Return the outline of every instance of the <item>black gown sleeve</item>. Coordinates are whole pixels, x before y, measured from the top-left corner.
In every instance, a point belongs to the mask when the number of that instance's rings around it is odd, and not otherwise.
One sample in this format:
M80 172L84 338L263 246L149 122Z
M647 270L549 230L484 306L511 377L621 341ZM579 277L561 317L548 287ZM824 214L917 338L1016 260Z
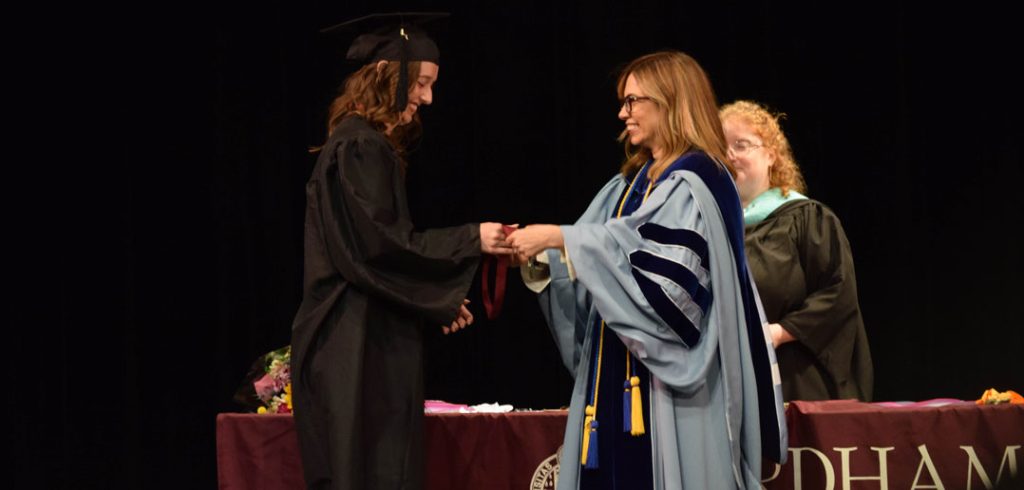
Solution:
M801 207L802 214L792 230L806 287L807 295L798 307L786 313L778 322L812 352L834 374L845 373L849 370L850 351L854 346L857 332L863 329L858 302L853 260L850 246L838 218L824 206L816 204Z
M341 140L335 148L332 165L328 165L316 186L325 248L334 266L352 285L368 294L417 313L436 324L447 324L456 318L459 307L466 296L479 262L480 246L478 225L470 224L418 232L413 229L405 199L404 177L390 144L378 135L360 134Z

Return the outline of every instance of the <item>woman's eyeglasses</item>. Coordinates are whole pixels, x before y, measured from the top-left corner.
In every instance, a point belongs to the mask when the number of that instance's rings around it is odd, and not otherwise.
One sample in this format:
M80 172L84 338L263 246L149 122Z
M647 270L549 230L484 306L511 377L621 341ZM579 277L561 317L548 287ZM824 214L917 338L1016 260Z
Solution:
M728 145L728 147L733 153L737 155L741 155L746 153L756 148L760 148L764 145L758 145L746 140L738 140Z
M629 95L624 98L623 103L623 107L625 107L627 114L631 114L633 109L633 104L639 101L651 100L651 97L645 96L641 96Z

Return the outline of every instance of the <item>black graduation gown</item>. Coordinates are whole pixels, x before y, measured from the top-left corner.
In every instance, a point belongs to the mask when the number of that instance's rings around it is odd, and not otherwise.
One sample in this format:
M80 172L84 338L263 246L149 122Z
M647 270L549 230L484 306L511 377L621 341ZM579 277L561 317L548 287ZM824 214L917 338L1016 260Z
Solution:
M479 231L476 223L415 233L409 214L403 172L390 142L361 118L353 116L342 121L325 144L307 186L303 300L293 325L292 348L293 406L305 478L309 489L419 489L423 479L423 452L422 326L450 325L468 291L480 259Z
M832 211L818 201L807 199L787 202L775 210L764 221L745 227L745 245L749 265L762 300L768 322L780 324L797 339L776 348L785 400L814 400L854 398L869 401L872 395L873 371L867 338L858 302L854 266L850 247L839 220Z

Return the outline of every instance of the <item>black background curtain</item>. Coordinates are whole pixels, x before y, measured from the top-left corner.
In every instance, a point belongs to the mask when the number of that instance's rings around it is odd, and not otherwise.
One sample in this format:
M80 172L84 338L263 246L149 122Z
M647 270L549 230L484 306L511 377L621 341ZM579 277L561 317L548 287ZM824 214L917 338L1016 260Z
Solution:
M829 205L841 218L854 250L861 302L875 362L877 400L975 399L988 387L1021 390L1019 296L1022 265L1015 235L1022 214L1018 56L1012 18L975 1L949 11L922 10L904 2L785 5L726 2L597 2L581 5L552 2L407 3L358 1L219 6L166 5L124 24L83 22L51 53L29 60L45 74L45 101L21 129L32 137L31 178L14 181L13 215L20 247L8 254L15 295L8 297L14 342L7 410L13 419L14 477L33 488L210 488L215 485L214 415L240 409L230 399L253 359L289 342L291 322L301 296L303 187L316 158L306 150L323 142L326 107L351 67L342 61L346 46L318 36L318 28L374 11L441 10L453 13L435 36L443 52L433 106L421 108L425 136L410 158L409 190L418 227L480 221L572 223L622 161L615 82L618 68L637 56L668 47L689 53L708 71L720 103L752 98L788 115L783 124L808 183L809 195ZM476 285L471 299L478 323L455 336L427 335L426 397L464 403L501 402L529 409L566 405L571 385L532 296L513 273L502 317L487 322Z

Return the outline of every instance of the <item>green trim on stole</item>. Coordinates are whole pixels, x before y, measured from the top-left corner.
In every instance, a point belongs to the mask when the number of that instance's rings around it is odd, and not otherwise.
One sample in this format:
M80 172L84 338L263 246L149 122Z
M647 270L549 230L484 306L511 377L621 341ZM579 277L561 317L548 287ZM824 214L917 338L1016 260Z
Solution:
M765 219L776 209L787 202L796 200L809 199L795 190L790 190L787 197L782 196L781 189L776 187L772 187L755 198L748 206L743 209L744 221L744 225L751 225L759 223Z

